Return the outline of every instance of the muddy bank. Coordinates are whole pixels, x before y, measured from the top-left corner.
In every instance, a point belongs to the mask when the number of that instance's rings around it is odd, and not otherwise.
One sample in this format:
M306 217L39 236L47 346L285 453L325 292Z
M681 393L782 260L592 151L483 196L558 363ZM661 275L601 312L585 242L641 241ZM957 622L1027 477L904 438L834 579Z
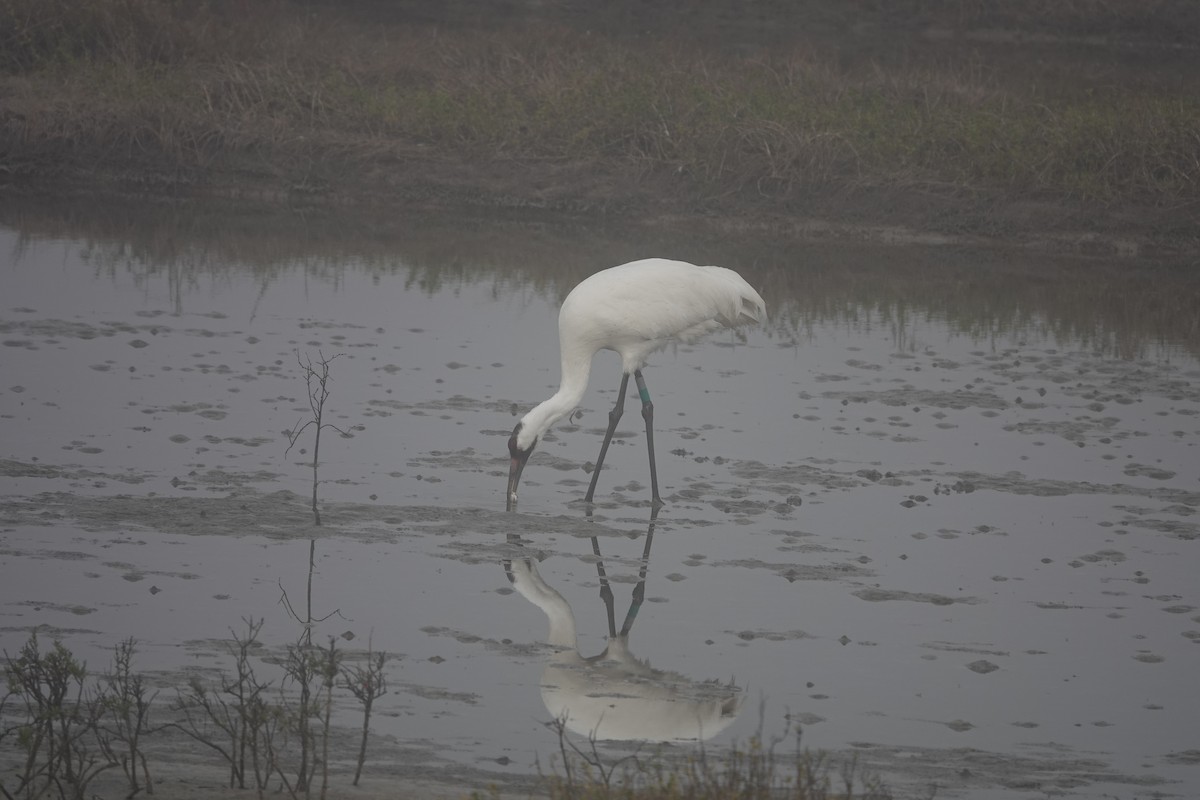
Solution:
M998 7L919 3L881 9L870 3L765 3L752 10L719 0L686 9L617 2L597 9L570 1L543 3L278 3L247 13L239 4L216 3L190 10L153 0L95 5L14 0L0 21L17 31L0 44L0 185L14 195L221 199L297 209L344 207L388 214L488 212L602 222L649 231L701 229L811 240L1000 244L1092 255L1200 254L1197 227L1197 42L1190 3L1083 3L1050 13L1021 0Z

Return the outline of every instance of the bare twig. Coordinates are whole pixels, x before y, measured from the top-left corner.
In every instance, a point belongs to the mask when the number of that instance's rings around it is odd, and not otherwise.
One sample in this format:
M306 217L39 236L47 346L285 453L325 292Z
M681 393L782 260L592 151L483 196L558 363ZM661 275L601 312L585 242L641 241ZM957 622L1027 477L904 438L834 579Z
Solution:
M315 366L310 356L306 355L302 358L297 350L297 361L304 373L307 393L312 418L288 431L289 445L285 453L289 452L296 443L303 432L311 426L314 430L313 454L311 467L313 472L312 495L312 509L316 526L322 525L317 501L319 456L321 433L325 428L332 428L345 437L352 435L333 424L323 422L325 404L330 395L329 385L330 365L334 360L344 354L339 353L327 358L318 350L319 360Z
M343 668L342 675L346 686L363 706L363 727L353 785L358 786L365 760L371 714L374 700L388 693L384 669L387 655L383 652L373 654L369 640L364 666L355 665Z

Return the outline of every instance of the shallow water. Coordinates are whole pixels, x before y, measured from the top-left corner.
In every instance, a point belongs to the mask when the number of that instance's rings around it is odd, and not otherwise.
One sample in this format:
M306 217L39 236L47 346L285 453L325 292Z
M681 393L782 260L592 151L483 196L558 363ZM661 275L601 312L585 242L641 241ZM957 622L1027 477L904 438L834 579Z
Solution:
M450 762L464 783L516 780L558 750L547 721L566 703L587 729L586 696L608 698L608 737L649 723L614 724L618 705L689 710L677 736L695 738L695 709L718 707L697 730L715 748L799 723L805 746L856 755L898 791L979 798L1031 793L1191 796L1200 789L1196 671L1200 626L1196 573L1200 495L1200 351L1194 270L1132 258L1110 261L931 247L811 244L583 228L546 221L428 218L400 222L242 215L192 208L4 209L0 240L0 442L0 645L13 654L35 627L100 666L118 639L138 638L137 667L172 687L186 671L226 667L225 641L246 617L262 618L264 652L277 655L304 630L280 600L304 607L312 540L314 640L343 635L345 648L386 650L392 692L378 702L372 768L413 776ZM649 485L641 417L631 397L590 513L580 504L619 379L616 355L598 354L584 406L541 444L525 471L518 513L505 513L506 439L517 417L557 387L556 305L571 285L589 272L648 253L737 267L768 299L770 326L658 353L645 373L654 402L663 508L646 555ZM320 453L321 528L312 525L312 428L288 451L288 434L310 416L299 359L332 358L326 415ZM629 623L628 653L614 642L607 661L588 669L578 658L604 652L610 627L601 585L611 586L613 631ZM546 646L549 619L560 633L574 619L579 654ZM628 613L640 580L645 601Z

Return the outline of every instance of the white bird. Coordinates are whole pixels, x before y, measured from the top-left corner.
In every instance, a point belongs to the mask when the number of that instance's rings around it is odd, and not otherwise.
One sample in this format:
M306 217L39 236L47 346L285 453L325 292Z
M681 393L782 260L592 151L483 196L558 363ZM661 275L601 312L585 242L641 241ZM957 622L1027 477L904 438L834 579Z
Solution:
M717 266L698 266L680 261L654 258L636 261L599 271L579 283L567 296L559 312L559 336L562 376L558 392L529 411L516 425L509 440L510 468L507 493L509 510L515 506L520 475L539 440L552 425L577 407L586 389L593 355L601 349L613 350L622 357L622 377L617 401L609 416L609 423L585 499L592 502L601 466L623 410L629 376L633 374L643 406L649 456L653 506L660 506L652 433L653 407L641 370L650 354L677 340L692 341L716 329L766 322L766 307L761 297L737 272Z

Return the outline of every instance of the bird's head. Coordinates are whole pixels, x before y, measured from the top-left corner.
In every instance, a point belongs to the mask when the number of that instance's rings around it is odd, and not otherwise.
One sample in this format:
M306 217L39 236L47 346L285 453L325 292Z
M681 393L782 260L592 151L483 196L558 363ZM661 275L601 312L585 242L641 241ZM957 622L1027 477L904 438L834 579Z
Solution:
M508 510L512 510L515 506L517 498L517 489L522 472L528 460L538 441L535 435L522 450L521 444L524 422L518 422L508 442L508 447L510 454L510 470L507 488L507 502Z

